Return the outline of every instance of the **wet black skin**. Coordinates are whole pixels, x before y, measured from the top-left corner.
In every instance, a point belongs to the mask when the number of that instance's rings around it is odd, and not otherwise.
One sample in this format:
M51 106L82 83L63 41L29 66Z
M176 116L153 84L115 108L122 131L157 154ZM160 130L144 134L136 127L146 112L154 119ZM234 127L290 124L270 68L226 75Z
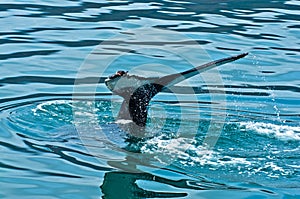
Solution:
M144 127L146 125L147 117L147 108L151 99L158 93L162 91L169 86L173 85L207 70L239 59L245 57L249 53L243 53L236 56L229 57L210 62L202 65L183 72L169 75L158 78L147 78L136 76L132 76L128 75L128 72L122 71L118 71L113 75L106 79L105 84L113 93L118 95L124 98L119 114L118 119L122 119L131 120L140 127ZM112 88L109 84L109 82L118 82L123 77L123 81L131 78L135 78L136 82L140 82L138 86L134 86L122 87L122 89L118 89L117 87Z

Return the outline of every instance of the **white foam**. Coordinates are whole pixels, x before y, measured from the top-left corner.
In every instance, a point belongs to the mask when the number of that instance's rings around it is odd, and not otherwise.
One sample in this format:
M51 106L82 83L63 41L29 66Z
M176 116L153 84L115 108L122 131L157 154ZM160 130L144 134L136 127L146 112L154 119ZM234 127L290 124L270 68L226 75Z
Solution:
M119 119L114 122L117 124L128 124L132 123L132 120L120 119Z
M53 101L47 101L39 104L34 108L32 110L35 115L37 114L37 111L47 112L49 111L44 108L45 106L58 105L63 104L67 104L69 105L67 101L65 100L55 100Z
M203 166L209 166L213 170L223 166L230 165L250 165L251 163L244 158L230 157L221 155L219 152L209 149L205 146L201 145L199 146L195 146L195 141L191 139L187 138L175 138L168 140L163 139L160 137L155 137L155 138L148 140L146 145L141 148L141 152L155 154L155 158L161 163L165 163L166 164L172 161L179 161L181 165L186 166L196 166L194 165Z
M300 141L300 127L289 126L285 125L280 125L268 123L258 122L242 122L239 124L247 130L252 130L260 134L275 138L280 140L287 141L291 141L293 140Z

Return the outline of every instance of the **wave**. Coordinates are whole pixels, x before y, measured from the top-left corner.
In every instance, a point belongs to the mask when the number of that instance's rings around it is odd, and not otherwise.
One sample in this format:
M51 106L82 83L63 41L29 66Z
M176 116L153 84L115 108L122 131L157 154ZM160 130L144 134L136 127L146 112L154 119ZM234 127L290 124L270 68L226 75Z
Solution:
M249 131L253 131L259 134L264 135L265 135L271 138L275 138L284 141L300 141L300 126L295 126L281 125L269 123L259 122L241 122L240 124L242 128L244 128Z

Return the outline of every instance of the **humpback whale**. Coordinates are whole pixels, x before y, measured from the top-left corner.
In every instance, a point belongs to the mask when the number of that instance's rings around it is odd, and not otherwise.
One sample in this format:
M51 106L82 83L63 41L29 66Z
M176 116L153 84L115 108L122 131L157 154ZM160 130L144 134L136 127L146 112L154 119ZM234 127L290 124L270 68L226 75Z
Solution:
M114 94L121 96L124 100L122 104L118 115L118 119L130 120L140 127L144 127L146 125L147 117L147 108L151 99L158 93L162 91L168 87L176 84L184 80L203 72L218 66L237 60L246 56L249 53L243 53L238 55L225 58L209 62L194 68L179 73L167 75L162 77L154 77L148 78L135 75L131 75L126 71L118 71L113 75L109 77L104 81L108 89Z

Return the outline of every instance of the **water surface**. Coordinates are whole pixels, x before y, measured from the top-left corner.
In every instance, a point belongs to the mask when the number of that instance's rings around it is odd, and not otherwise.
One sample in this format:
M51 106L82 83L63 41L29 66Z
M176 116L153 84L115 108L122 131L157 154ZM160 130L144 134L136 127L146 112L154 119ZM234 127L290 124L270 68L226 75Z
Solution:
M4 1L0 3L0 65L1 69L0 86L0 148L1 152L0 173L0 198L213 198L226 197L239 198L299 198L300 167L299 66L299 13L299 1L214 1L206 2L165 0L153 2L135 1L67 1L29 1ZM175 53L177 49L186 49L190 41L198 44L197 50L184 51L191 61L203 62L245 52L251 52L246 58L219 68L212 73L196 77L173 87L155 97L150 106L150 119L147 128L148 135L144 140L129 136L116 122L115 116L121 104L121 99L112 95L104 85L104 79L119 69L140 73L144 71L146 75L161 75L188 69L193 65ZM159 33L146 47L131 40L118 40L118 38L132 38L144 29L170 32L169 43L163 45L156 41L166 40L165 35ZM118 55L109 66L101 58L105 56ZM118 42L105 43L113 40Z

